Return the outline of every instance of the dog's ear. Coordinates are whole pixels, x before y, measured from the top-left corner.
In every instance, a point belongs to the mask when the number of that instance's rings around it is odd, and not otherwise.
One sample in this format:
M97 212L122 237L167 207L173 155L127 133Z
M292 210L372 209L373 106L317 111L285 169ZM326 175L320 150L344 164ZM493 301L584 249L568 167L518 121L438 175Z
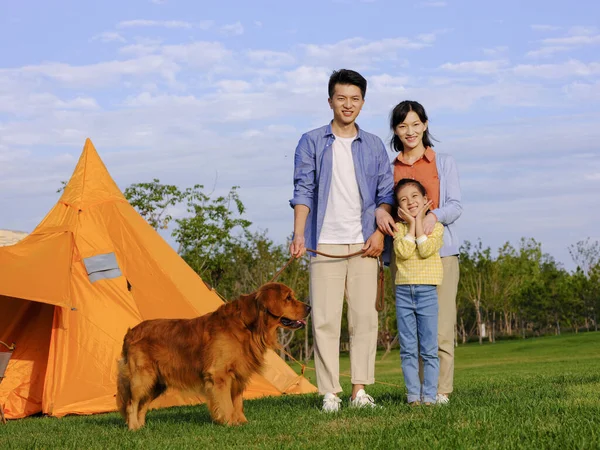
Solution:
M240 306L241 318L244 323L247 327L251 327L257 320L259 316L260 310L259 300L258 298L259 292L257 291L247 295L244 295L241 299Z

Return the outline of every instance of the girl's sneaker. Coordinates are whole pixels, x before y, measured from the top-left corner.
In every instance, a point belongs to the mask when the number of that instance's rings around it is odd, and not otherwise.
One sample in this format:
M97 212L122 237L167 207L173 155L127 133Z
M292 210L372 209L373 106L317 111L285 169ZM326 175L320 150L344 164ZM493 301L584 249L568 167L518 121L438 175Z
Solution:
M448 396L445 394L437 394L436 399L436 404L441 405L445 405L449 404L450 401Z

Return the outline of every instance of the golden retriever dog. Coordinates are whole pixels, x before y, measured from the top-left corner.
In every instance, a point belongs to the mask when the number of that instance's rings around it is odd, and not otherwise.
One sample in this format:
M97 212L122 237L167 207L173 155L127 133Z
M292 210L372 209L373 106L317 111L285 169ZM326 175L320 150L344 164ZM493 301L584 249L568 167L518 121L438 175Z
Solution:
M247 422L243 409L242 394L251 376L263 367L266 350L278 347L277 331L278 327L297 329L304 327L306 323L303 319L310 313L310 306L297 300L292 289L282 283L269 283L262 286L255 292L223 305L213 312L193 319L163 319L147 320L128 330L124 338L122 357L119 362L117 406L131 431L144 426L146 414L151 401L161 395L168 387L200 393L206 400L213 421L220 424L239 425Z

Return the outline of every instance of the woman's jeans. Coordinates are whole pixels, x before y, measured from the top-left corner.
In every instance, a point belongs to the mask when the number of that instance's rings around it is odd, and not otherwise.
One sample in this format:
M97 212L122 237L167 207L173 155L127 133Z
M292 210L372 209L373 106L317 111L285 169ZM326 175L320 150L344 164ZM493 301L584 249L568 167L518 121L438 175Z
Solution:
M435 403L436 399L439 371L438 346L437 336L438 332L438 300L436 286L432 285L396 285L396 306L397 324L399 336L401 364L407 391L407 399L409 403L419 401ZM423 386L419 376L419 351L423 362Z

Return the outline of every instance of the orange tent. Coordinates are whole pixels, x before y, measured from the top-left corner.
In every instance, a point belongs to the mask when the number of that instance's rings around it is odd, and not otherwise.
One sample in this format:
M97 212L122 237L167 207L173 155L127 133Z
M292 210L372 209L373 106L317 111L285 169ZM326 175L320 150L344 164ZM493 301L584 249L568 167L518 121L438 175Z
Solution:
M109 174L89 138L76 168L59 201L32 233L15 245L0 248L0 341L18 344L0 387L0 400L5 406L6 418L20 418L40 412L59 417L68 414L90 414L116 410L116 367L126 329L148 318L190 318L215 310L223 302L134 209L127 201ZM316 388L303 377L298 375L272 351L268 353L266 370L253 378L245 394L245 398L292 393L316 392ZM172 391L156 400L152 407L199 403L202 398Z

